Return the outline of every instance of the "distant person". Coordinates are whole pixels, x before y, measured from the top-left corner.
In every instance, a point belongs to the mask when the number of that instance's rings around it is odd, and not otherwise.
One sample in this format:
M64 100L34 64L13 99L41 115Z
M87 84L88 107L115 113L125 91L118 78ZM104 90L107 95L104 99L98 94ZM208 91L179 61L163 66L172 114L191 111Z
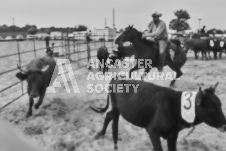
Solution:
M49 44L50 40L50 32L47 32L47 36L45 38L46 45L46 49L50 48Z
M203 26L203 27L200 31L201 34L204 34L205 32L205 27L207 26Z
M88 31L90 32L86 34L86 40L88 44L91 40L92 41L91 37L90 39L91 33L91 31Z
M162 14L157 11L154 11L152 14L153 22L152 20L148 26L149 30L148 34L147 32L145 32L143 33L142 38L145 38L150 37L154 39L154 40L158 42L159 46L160 55L159 58L160 59L159 62L160 62L158 67L158 71L161 72L163 71L163 68L165 64L166 52L167 45L168 41L168 34L167 27L165 22L159 19L162 15Z

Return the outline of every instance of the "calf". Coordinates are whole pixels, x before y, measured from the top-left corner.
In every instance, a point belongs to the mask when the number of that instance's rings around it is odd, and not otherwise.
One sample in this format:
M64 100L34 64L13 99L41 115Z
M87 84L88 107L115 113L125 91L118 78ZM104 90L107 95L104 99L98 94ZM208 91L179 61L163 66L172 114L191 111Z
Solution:
M217 96L215 95L215 91L217 84L213 87L208 88L203 91L200 87L199 91L194 93L177 91L164 87L158 86L148 82L133 80L126 80L112 79L110 83L107 104L104 108L100 108L96 109L91 107L95 112L101 113L105 112L108 108L109 104L109 95L111 98L112 110L107 113L102 130L97 134L96 139L104 135L106 131L108 125L111 120L113 120L112 126L115 149L117 149L118 131L118 122L120 114L129 122L135 125L140 127L145 128L151 140L155 151L163 151L160 140L160 137L167 139L168 151L176 151L176 146L177 138L179 133L182 129L192 127L204 122L205 123L210 126L218 129L223 132L226 131L226 120L221 108L221 102ZM193 106L194 116L192 121L188 121L182 117L181 111L187 110ZM186 100L184 105L181 100L182 95L187 97L183 100ZM128 84L132 85L136 85L137 89L134 89L134 87L128 87ZM118 85L122 88L117 89ZM116 92L116 90L121 90L120 92Z
M16 77L21 80L27 80L28 85L27 90L29 97L29 109L27 114L27 118L28 117L32 115L32 109L34 102L33 98L35 98L39 97L39 99L37 103L34 105L35 109L38 109L41 104L42 104L44 96L45 96L46 89L54 80L57 76L58 72L58 68L55 69L57 70L54 70L56 66L56 62L53 57L52 57L48 55L44 57L37 58L33 60L27 65L26 70L22 70L20 66L18 66L18 69L21 71L16 74Z
M100 72L102 67L103 73L104 75L105 73L108 69L107 60L109 56L109 53L106 47L104 46L100 47L97 51L97 57L100 63L99 64L99 70Z

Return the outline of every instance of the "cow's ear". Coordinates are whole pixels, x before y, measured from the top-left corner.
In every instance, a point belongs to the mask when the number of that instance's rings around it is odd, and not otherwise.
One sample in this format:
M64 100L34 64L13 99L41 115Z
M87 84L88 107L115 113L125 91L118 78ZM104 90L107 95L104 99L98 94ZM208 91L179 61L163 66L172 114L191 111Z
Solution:
M205 94L204 90L203 92L200 86L199 88L199 91L197 95L196 101L198 106L200 106L203 100L204 99L202 99Z
M27 77L27 74L24 74L20 72L18 72L17 74L16 72L16 77L21 80L22 80L22 81L27 79L28 75Z
M216 87L217 87L219 83L218 82L212 87L211 87L214 91L215 93Z

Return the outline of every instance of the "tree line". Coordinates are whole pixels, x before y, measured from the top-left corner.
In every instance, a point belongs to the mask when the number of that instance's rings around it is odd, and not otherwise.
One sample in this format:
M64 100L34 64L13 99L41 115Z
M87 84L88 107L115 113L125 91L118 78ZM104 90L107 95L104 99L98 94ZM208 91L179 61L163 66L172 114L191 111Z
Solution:
M15 25L12 25L8 26L4 24L5 25L0 25L0 31L1 33L14 32L22 32L30 34L36 34L38 32L49 32L56 31L67 32L82 31L86 31L87 29L88 28L84 25L80 25L73 27L65 27L67 28L61 27L55 27L53 26L49 28L39 28L35 25L26 24L24 27L19 27Z

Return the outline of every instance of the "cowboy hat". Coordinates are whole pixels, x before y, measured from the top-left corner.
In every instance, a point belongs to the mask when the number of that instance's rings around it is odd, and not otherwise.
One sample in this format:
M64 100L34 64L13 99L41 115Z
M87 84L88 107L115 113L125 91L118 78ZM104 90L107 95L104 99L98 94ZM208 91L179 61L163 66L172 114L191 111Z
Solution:
M161 17L162 15L162 13L160 13L157 11L153 11L151 15L152 17L155 16Z

